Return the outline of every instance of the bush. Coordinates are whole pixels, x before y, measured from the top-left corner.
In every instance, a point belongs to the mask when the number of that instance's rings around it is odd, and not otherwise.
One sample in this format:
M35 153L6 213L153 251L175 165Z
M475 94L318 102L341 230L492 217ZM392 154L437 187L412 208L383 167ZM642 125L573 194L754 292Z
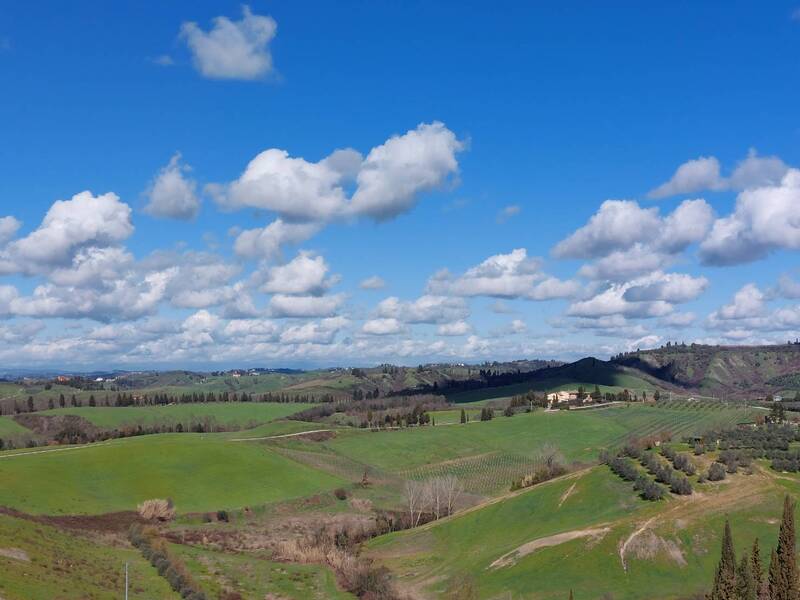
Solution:
M681 476L675 475L670 485L670 488L673 493L680 495L691 495L693 491L692 487L689 481L685 476Z
M229 522L229 515L227 511L225 510L219 510L216 514L217 521L224 522Z
M663 487L649 480L647 484L641 493L642 497L646 500L653 501L659 500L663 497L665 492Z
M339 500L343 500L342 501L347 499L348 495L346 490L342 488L336 488L333 493L335 497Z
M167 521L172 520L175 516L175 510L171 499L152 499L145 501L138 505L137 510L138 514L145 520L150 520Z
M715 462L710 466L707 478L710 481L720 481L726 479L726 470L724 466L717 462Z

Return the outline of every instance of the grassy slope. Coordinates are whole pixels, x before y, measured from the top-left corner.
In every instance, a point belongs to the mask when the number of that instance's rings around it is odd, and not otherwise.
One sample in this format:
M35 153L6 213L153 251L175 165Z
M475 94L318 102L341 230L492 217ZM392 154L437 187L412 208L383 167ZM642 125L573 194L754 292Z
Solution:
M556 444L569 458L583 460L593 459L606 441L623 433L623 427L610 420L599 419L591 414L538 412L507 418L498 417L489 422L473 422L467 425L457 425L414 428L371 434L356 432L343 433L326 444L335 451L356 460L365 460L376 467L393 471L495 451L504 451L519 454L529 454L541 448L546 441Z
M736 423L749 413L744 410L695 411L666 409L640 405L596 410L522 413L512 417L498 417L488 422L473 422L469 424L414 428L371 434L359 432L344 432L326 444L333 450L352 459L366 461L382 469L397 471L428 464L496 451L521 455L531 455L547 443L555 444L569 459L582 461L595 460L599 450L611 444L621 444L628 435L642 435L659 431L670 431L677 436L702 431L722 421Z
M0 438L9 437L20 434L29 433L31 431L17 423L11 418L3 416L0 419Z
M755 536L760 538L763 560L767 560L770 546L775 543L783 493L788 492L797 497L800 487L797 477L781 479L762 470L754 475L736 475L736 480L717 485L707 484L699 495L650 504L637 499L630 488L601 466L576 481L566 480L538 486L515 497L422 529L385 536L369 543L368 554L387 564L406 586L433 597L453 583L473 578L481 598L500 597L503 592L514 597L561 600L573 589L576 598L595 598L609 592L617 600L673 599L708 590L719 555L720 534L726 516L731 519L737 553L749 548ZM515 564L497 569L487 569L493 561L527 542L558 533L605 525L611 529L601 540L577 539L538 550L519 559ZM623 569L619 554L623 541L649 520L650 525L626 553L627 572ZM562 504L563 497L575 482L575 486ZM678 564L676 553L686 562ZM665 550L669 544L673 549L672 555Z
M142 557L137 550L108 545L95 539L88 539L55 527L0 514L0 549L17 549L26 553L31 561L18 560L0 555L0 596L6 600L82 600L86 598L101 600L116 600L122 597L124 586L124 564L129 562L130 596L131 600L177 599L178 595L173 593L166 582Z
M115 428L123 425L150 424L161 422L186 422L211 417L221 424L236 426L244 426L256 423L264 423L308 408L309 404L291 403L282 403L238 402L236 403L206 403L140 407L86 407L55 409L40 412L46 415L71 414L83 417L101 428Z
M36 514L92 514L134 509L137 503L149 498L172 497L179 512L205 511L271 502L307 495L337 486L338 479L285 458L257 443L231 442L220 436L199 434L173 434L131 438L58 452L0 458L0 504Z
M332 571L320 565L302 565L272 562L243 554L233 555L180 545L172 544L170 549L182 559L209 598L223 597L223 592L233 589L244 598L279 598L289 600L348 600L356 597L338 589Z

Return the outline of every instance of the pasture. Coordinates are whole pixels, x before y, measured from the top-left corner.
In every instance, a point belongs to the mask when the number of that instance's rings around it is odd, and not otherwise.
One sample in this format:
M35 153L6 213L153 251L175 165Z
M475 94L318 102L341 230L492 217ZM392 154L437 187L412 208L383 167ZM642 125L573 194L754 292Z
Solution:
M9 438L20 434L31 433L28 429L18 424L10 417L4 416L0 416L0 438Z
M17 452L0 454L0 504L35 514L96 514L135 509L137 504L148 498L172 498L179 512L211 511L279 501L308 495L334 487L341 482L338 478L286 458L257 443L237 443L213 434L183 434L141 436L94 444L34 453Z
M207 420L228 427L250 427L284 417L308 408L309 404L293 403L243 402L229 402L227 403L205 403L177 404L135 407L83 407L59 408L39 412L45 415L54 415L67 414L81 416L102 429L112 429L126 426L185 423Z
M469 493L485 496L493 496L505 492L513 479L531 473L538 463L544 445L552 445L562 452L569 462L594 463L601 449L621 445L631 436L640 437L656 433L671 432L675 439L703 432L713 427L728 426L752 418L753 409L697 406L689 403L668 409L636 404L594 410L521 413L511 417L497 416L488 422L472 421L464 425L456 423L461 411L448 411L444 419L437 416L437 425L378 432L342 428L332 440L314 443L294 439L279 443L297 460L352 480L367 467L383 479L408 479L421 480L444 475L456 475Z

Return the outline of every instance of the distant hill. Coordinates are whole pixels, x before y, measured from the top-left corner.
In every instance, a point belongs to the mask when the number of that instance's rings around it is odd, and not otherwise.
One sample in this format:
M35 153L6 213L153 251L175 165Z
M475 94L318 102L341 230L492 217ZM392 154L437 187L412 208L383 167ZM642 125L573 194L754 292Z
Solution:
M748 399L764 397L770 394L794 395L800 388L800 345L794 344L763 346L717 346L676 344L654 349L623 354L612 359L611 364L640 371L666 384L704 395L738 399Z

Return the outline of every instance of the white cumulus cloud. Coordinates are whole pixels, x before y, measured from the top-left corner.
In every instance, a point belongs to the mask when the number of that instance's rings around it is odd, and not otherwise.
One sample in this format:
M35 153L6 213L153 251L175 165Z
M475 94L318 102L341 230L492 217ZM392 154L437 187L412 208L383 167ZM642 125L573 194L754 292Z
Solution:
M181 27L180 36L186 43L192 54L195 67L204 77L218 79L253 80L263 78L273 70L273 61L268 45L275 36L278 25L272 17L254 14L246 4L242 10L242 20L234 21L224 16L214 18L212 30L204 31L196 22L185 22Z

